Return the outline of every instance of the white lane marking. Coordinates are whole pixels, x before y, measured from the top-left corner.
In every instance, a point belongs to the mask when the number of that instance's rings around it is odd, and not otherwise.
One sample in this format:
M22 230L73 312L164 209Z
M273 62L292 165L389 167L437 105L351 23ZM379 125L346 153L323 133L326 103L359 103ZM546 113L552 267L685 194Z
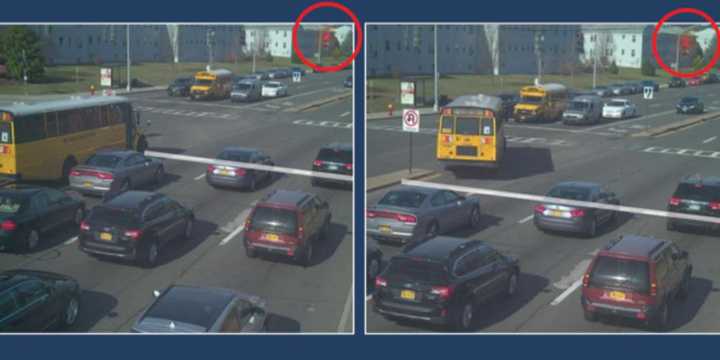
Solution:
M551 203L568 206L592 208L645 215L686 220L690 220L720 224L720 218L708 216L698 215L635 207L591 202L587 201L570 200L530 194L497 190L484 188L475 188L464 186L452 185L413 180L402 179L400 184L443 190L449 190L461 193L466 192L482 195L499 197L543 203Z
M675 112L675 110L670 110L648 115L642 115L635 119L627 120L622 120L623 124L627 124L649 119L665 115L671 114ZM591 132L598 129L603 129L609 127L618 126L615 122L596 126L580 131L583 132Z
M555 306L559 304L579 287L580 287L582 283L582 279L580 279L576 281L568 288L549 304L552 306Z
M64 245L70 245L77 241L78 240L78 236L75 236L73 237L68 240L64 242Z
M221 241L217 246L223 246L230 242L234 238L241 232L244 230L245 221L249 215L251 208L249 208L242 211L238 217L233 222L236 226L234 230L223 239Z
M518 224L523 224L533 219L534 218L534 214L532 214L518 221Z
M145 151L144 155L150 157L162 158L162 159L183 161L206 164L237 167L249 169L296 175L334 180L346 181L353 182L353 175L344 175L320 172L284 167L234 161L222 160L193 156L151 151Z
M548 127L535 126L531 125L526 125L510 124L505 127L512 128L529 129L533 130L546 131L553 131L558 132L575 133L586 134L588 133L587 129L583 130L562 128ZM601 132L593 132L592 135L602 135L607 136L616 135L616 134Z
M707 139L702 142L704 144L706 144L715 140L716 140L717 136L712 136L714 137L711 137Z
M351 112L347 111L349 112L345 112L340 115L340 117L345 117L351 114Z
M372 300L373 296L372 294L366 296L366 301L368 301Z
M194 178L195 181L197 181L202 179L207 175L204 173Z
M244 230L244 225L240 225L236 229L223 239L221 241L218 246L223 246L227 244L228 243L241 232Z
M344 307L337 329L338 332L345 332L346 326L351 314L353 314L352 307L352 300L354 292L354 287L351 286L348 293Z
M716 159L720 159L720 151L701 150L695 149L666 148L664 147L653 146L641 150L641 152L650 153L662 154L667 155L672 155L691 156L696 157Z

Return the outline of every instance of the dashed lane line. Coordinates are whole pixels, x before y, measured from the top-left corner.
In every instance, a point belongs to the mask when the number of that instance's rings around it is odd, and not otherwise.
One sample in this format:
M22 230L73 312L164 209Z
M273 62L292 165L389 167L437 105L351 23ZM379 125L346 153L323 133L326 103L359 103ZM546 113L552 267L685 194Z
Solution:
M712 136L714 137L711 137L707 139L702 142L704 144L706 144L713 141L717 139L717 136Z
M352 113L348 111L349 112L345 112L340 115L340 117L345 117L350 115Z
M197 181L202 179L207 175L204 173L194 178L195 181Z
M534 218L534 214L532 214L518 221L518 224L523 224L533 219Z
M582 283L582 279L580 279L576 281L568 288L549 304L552 306L555 306L559 304L569 296L576 290L580 287Z
M78 236L75 236L71 238L64 242L64 245L70 245L74 243L78 240Z

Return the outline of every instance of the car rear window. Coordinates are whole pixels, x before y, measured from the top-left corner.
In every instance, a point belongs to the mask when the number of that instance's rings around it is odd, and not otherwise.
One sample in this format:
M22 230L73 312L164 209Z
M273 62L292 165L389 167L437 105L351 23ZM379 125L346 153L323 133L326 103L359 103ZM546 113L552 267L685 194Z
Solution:
M20 196L8 194L0 194L0 213L5 214L14 214L19 213L23 206L26 202L26 198Z
M251 158L252 153L248 151L225 151L218 155L218 159L223 160L243 162L249 162Z
M720 199L720 187L715 186L701 185L683 183L678 186L674 196L690 200L709 201L716 200Z
M162 319L200 326L205 329L209 329L219 317L225 307L224 304L215 304L206 302L201 299L183 298L175 298L169 299L161 299L152 306L145 315L145 318L153 318Z
M584 201L589 199L590 191L589 189L577 187L562 186L553 188L548 194L549 197L552 197L564 199Z
M251 230L256 231L269 231L286 234L295 234L297 227L297 217L296 212L286 209L281 209L259 206L254 211L250 224Z
M131 228L139 226L140 221L136 212L129 209L124 209L112 208L101 206L93 208L87 219L88 223L93 224L98 224L112 226L118 226L124 228Z
M597 258L589 279L589 286L601 288L619 288L629 290L636 292L645 293L649 291L649 270L648 263L640 261L615 258L607 256L602 256Z
M435 262L402 258L396 258L391 260L386 271L384 272L384 276L387 280L402 281L412 280L432 284L444 284L449 281L447 272L445 268L442 264Z
M391 191L384 196L379 202L378 205L394 206L412 208L419 208L422 204L426 197L426 195L422 193L413 191Z
M319 160L331 162L348 163L348 164L353 162L352 155L352 151L343 150L321 149L317 155L317 159Z
M111 168L115 168L119 164L122 159L120 157L113 155L93 155L86 161L86 165L100 167Z

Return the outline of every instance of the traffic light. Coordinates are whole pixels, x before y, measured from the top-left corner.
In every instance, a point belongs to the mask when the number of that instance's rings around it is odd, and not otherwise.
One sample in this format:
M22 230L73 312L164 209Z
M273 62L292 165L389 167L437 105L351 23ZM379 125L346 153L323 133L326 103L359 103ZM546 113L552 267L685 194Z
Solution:
M692 42L692 38L690 35L684 34L680 36L679 40L680 50L683 55L689 55L691 48L693 47Z
M321 38L322 40L322 46L327 49L329 46L332 34L331 35L330 31L324 31L322 34Z

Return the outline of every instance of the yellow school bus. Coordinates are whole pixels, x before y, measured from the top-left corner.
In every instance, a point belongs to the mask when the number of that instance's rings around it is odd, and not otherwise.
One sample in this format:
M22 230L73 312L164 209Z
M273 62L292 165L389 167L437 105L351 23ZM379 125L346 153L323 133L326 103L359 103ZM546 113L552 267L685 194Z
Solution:
M550 121L559 120L566 108L568 99L568 90L564 85L558 84L543 84L541 85L523 87L520 92L520 101L514 108L513 119L518 122L533 121L533 120L544 121Z
M32 103L16 103L5 106L0 104L0 175L3 181L12 180L50 180L67 179L72 167L83 162L98 150L108 148L130 148L141 152L147 149L148 144L141 128L139 114L133 111L132 105L127 98L112 96L99 96Z
M447 165L466 165L493 168L499 168L505 153L506 141L504 133L503 120L499 115L502 111L501 98L481 94L460 96L442 109L441 115L438 125L436 148L437 159Z
M232 85L233 75L231 71L223 69L217 69L219 70L202 71L195 74L193 84L190 90L190 100L207 99L222 99L229 98L232 90Z

